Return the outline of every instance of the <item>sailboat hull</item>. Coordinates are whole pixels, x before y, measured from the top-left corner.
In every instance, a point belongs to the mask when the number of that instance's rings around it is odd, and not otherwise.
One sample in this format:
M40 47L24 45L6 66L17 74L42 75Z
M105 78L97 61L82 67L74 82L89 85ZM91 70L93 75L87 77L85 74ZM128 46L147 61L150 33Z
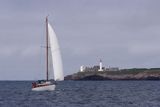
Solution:
M57 85L54 84L50 85L44 86L32 88L32 91L54 91L56 86Z

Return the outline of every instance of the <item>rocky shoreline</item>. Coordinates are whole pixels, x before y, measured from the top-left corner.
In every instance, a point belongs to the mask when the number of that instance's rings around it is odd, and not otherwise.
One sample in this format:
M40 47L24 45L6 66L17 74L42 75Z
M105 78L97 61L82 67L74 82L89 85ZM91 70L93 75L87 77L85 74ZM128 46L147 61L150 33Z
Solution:
M117 71L108 71L102 72L104 71L99 72L101 71L89 72L81 72L75 73L71 75L67 75L65 78L65 80L160 80L160 70L159 68L145 69L139 69L133 68L135 69L125 69Z

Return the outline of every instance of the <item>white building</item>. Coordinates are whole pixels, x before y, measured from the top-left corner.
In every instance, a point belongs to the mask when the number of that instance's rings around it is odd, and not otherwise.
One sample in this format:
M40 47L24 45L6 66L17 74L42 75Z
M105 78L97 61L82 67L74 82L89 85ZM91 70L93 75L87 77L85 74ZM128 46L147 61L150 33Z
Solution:
M99 69L98 71L103 71L103 69L102 60L100 58Z

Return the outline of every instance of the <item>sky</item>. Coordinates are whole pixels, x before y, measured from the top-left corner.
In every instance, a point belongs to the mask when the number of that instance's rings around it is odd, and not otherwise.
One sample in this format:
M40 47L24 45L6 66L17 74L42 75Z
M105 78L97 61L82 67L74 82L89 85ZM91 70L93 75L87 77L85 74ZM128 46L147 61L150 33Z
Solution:
M160 67L160 11L159 0L0 0L0 80L35 80L45 78L45 49L41 47L45 45L45 17L49 14L49 23L53 26L58 38L61 50L64 68L64 74L66 75L78 72L81 65L88 66L99 65L99 59L102 59L104 67L134 68L149 68Z

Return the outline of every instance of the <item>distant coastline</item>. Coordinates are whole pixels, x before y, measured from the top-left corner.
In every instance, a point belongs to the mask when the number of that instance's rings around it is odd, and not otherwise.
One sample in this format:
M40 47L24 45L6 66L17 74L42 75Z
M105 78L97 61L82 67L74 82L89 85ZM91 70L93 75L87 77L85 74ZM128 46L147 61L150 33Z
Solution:
M69 75L65 76L65 80L160 80L160 68L134 68L130 69L123 69L116 71L91 71L93 72L89 71L81 72L80 71L76 73Z

